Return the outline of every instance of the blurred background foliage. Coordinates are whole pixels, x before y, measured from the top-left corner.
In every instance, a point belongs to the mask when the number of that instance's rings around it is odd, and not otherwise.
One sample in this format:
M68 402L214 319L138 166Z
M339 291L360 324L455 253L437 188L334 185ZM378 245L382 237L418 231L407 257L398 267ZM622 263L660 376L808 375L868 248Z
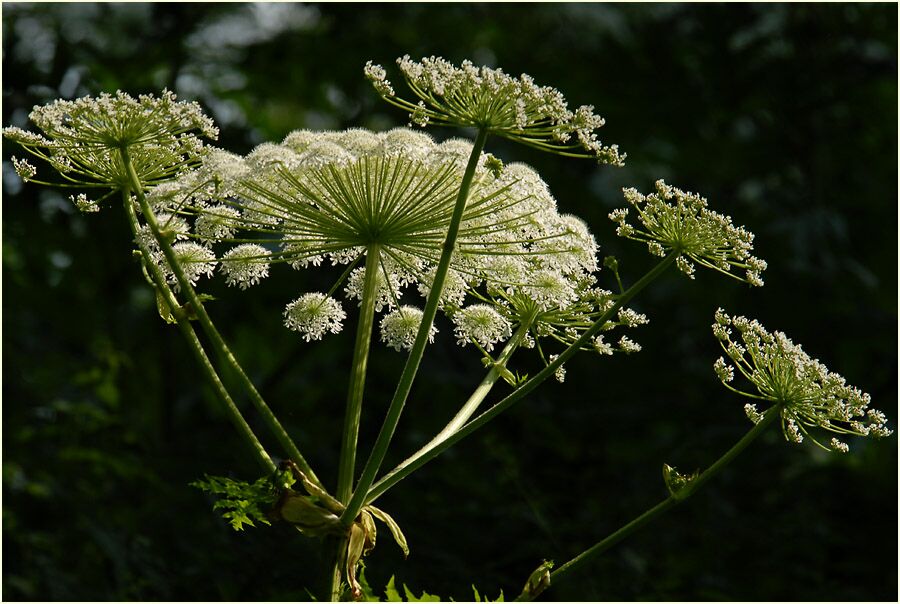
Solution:
M482 593L514 595L543 558L564 561L663 497L662 462L687 470L706 466L748 429L741 402L719 386L710 366L719 353L708 327L718 305L781 330L874 397L875 406L897 419L897 6L889 4L701 5L655 4L33 4L3 3L3 124L26 127L32 105L120 88L134 94L169 88L202 104L223 128L219 145L241 154L298 128L395 127L406 119L377 98L361 74L366 59L390 66L398 55L439 55L526 73L563 91L572 105L592 103L608 122L601 134L628 152L627 168L615 169L544 155L494 140L488 149L505 160L530 162L542 173L564 209L589 221L605 254L617 255L626 283L639 277L653 261L640 246L618 240L605 214L621 204L622 185L648 191L657 177L707 196L713 205L756 233L758 254L770 262L764 289L752 289L703 271L693 283L672 272L634 303L653 322L634 336L645 351L627 358L583 355L569 364L566 384L548 385L380 500L406 531L413 553L406 562L385 534L365 571L376 589L393 574L415 590L466 600L473 582ZM177 332L158 319L153 298L132 258L125 218L115 205L96 215L79 215L59 192L19 182L8 159L16 150L3 142L3 593L4 599L129 600L303 600L318 582L318 545L281 526L234 533L189 482L207 473L254 479L257 471L213 402ZM824 455L810 446L789 446L773 431L696 497L545 595L562 600L897 600L897 440L852 443L850 456ZM334 274L275 270L275 276L245 295L211 282L211 312L247 369L322 476L334 478L353 328L319 344L305 344L281 326L280 310L299 293L327 285ZM388 461L397 462L431 436L482 374L477 354L454 347L446 321L424 365ZM372 444L404 357L379 345L374 353L361 443ZM512 368L533 373L536 360L525 351ZM461 133L431 130L439 139Z

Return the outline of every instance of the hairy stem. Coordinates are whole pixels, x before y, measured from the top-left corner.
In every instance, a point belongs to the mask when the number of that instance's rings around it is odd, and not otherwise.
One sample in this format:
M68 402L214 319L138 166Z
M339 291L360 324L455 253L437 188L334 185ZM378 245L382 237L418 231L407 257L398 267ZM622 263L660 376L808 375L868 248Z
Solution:
M355 464L359 430L370 346L374 322L375 305L378 294L377 288L380 265L381 248L376 244L372 244L367 249L362 296L360 304L360 318L357 328L344 423L336 495L338 500L345 504L350 499L355 470ZM330 557L332 564L329 576L329 601L340 601L343 572L343 561L348 542L346 536L326 539L326 554Z
M224 406L226 413L243 439L252 448L255 458L267 474L275 471L276 466L240 412L221 381L188 319L168 285L164 276L156 263L152 258L149 250L138 235L138 221L130 196L130 190L123 189L123 200L130 226L143 258L146 267L159 293L163 296L171 311L178 327L188 342L190 348Z
M523 398L545 380L552 376L558 368L584 346L588 344L595 334L600 331L605 323L609 320L638 293L667 270L674 263L678 256L678 252L672 252L619 297L610 309L603 313L582 336L561 353L556 359L510 394L405 467L396 471L381 481L377 489L372 489L364 499L365 505L372 502L407 476L439 455L445 450L480 428L495 417Z
M362 297L360 305L360 317L357 330L350 377L340 458L336 498L346 504L350 497L354 477L356 453L368 359L374 320L375 304L378 293L377 288L380 265L380 248L376 243L367 248Z
M526 335L530 326L530 321L523 321L506 345L490 370L466 402L457 413L439 433L425 445L374 484L370 492L377 492L381 484L406 467L432 450L462 427L475 412L501 377L501 370L506 368L507 363Z
M604 539L567 562L550 573L550 585L581 565L601 554L648 523L693 494L706 482L717 474L738 455L780 416L780 405L769 409L760 421L731 448L706 470L690 482L685 487L671 495L611 534ZM524 594L515 601L529 601L538 594Z
M268 428L286 452L312 481L321 487L321 483L306 460L257 390L215 327L177 259L170 243L161 233L159 225L144 195L142 185L131 161L127 149L120 150L122 160L128 171L131 191L136 197L148 226L161 249L204 332L211 341L217 353L235 372L242 386L247 392L253 405L260 414Z
M488 135L487 130L479 129L463 176L434 278L423 312L422 321L386 416L375 443L352 497L340 519L346 526L352 522L363 506L368 491L374 481L388 448L414 380L425 349L436 313L453 252L473 177Z

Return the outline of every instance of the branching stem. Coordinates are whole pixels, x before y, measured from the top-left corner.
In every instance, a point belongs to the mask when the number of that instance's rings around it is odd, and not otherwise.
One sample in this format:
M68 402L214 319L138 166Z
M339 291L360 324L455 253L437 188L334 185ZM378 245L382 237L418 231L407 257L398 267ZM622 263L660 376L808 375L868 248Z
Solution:
M479 129L463 176L430 292L425 305L419 329L375 444L341 520L346 525L351 524L363 506L369 489L374 481L388 448L411 388L427 343L443 289L473 177L488 135L487 130Z
M269 429L287 453L312 481L321 486L321 483L297 447L261 396L215 327L177 259L170 243L162 236L160 228L143 192L143 186L135 170L127 149L120 149L121 158L128 172L130 189L137 199L145 219L152 233L170 266L196 317L207 336L211 341L217 353L235 372L242 386L247 392L254 406L260 414ZM153 264L148 258L148 264Z

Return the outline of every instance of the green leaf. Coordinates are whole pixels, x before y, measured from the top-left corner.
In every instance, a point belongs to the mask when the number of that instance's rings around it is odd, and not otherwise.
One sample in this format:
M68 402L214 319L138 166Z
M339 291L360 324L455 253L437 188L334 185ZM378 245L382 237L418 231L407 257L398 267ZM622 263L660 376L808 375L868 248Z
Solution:
M395 584L395 577L392 575L389 580L387 585L385 589L385 601L390 602L402 602L404 601L402 597L398 591Z
M194 481L189 485L220 498L213 504L213 510L225 510L222 514L223 518L228 521L234 530L243 530L245 524L255 528L255 522L260 522L267 525L271 524L266 513L272 508L278 497L280 489L276 485L277 481L282 479L275 475L261 478L252 483L235 480L225 477L219 477L206 475L203 480Z
M421 596L417 597L415 596L408 586L404 585L403 587L408 602L441 602L441 598L439 596L428 594L427 592L423 591Z
M169 305L160 291L156 289L156 298L159 315L167 324L176 324L177 322L173 314Z

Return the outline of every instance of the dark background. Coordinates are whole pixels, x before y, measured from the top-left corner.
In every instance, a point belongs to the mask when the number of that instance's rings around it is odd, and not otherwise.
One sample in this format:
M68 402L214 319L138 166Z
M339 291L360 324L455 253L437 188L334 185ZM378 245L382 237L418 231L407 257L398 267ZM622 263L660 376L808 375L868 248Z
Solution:
M384 64L401 89L393 58L435 54L525 73L564 92L572 106L590 103L608 120L601 137L628 152L627 168L616 169L545 155L493 139L489 152L537 167L565 210L587 219L605 253L618 255L626 283L635 281L654 261L641 246L617 238L605 214L622 203L621 186L648 191L657 177L698 192L757 235L757 254L769 261L765 288L754 289L702 270L694 283L672 272L639 297L633 307L649 314L652 324L633 334L645 351L629 357L579 356L568 365L567 383L548 385L386 495L380 503L404 528L413 553L405 563L385 531L365 570L376 589L393 574L416 590L469 600L471 583L490 596L513 595L544 557L563 562L665 496L662 462L687 470L708 465L749 428L740 400L719 385L710 367L719 353L708 328L718 305L781 330L864 391L897 424L897 7L893 5L589 5L3 4L3 125L25 126L32 105L120 88L134 94L169 88L201 103L223 128L219 145L240 154L298 128L395 127L407 118L379 100L361 74L366 59ZM59 192L18 181L8 157L22 152L3 142L3 599L234 600L306 599L319 571L318 545L281 526L234 533L189 482L207 473L254 479L257 469L212 398L176 329L163 325L132 257L126 219L115 204L94 215L79 215ZM826 455L811 446L791 446L772 430L697 496L546 593L553 600L897 600L897 439L851 442L851 455ZM334 479L353 329L318 344L306 344L280 324L281 308L301 292L320 289L336 276L327 271L277 271L266 283L243 295L215 280L206 288L222 298L208 309L250 374L329 485ZM452 345L451 326L440 322L441 337L428 353L387 462L398 462L439 428L483 373L477 355ZM372 359L361 445L371 445L404 357L378 344ZM534 372L534 357L524 351L512 368ZM431 129L436 138L460 133Z

